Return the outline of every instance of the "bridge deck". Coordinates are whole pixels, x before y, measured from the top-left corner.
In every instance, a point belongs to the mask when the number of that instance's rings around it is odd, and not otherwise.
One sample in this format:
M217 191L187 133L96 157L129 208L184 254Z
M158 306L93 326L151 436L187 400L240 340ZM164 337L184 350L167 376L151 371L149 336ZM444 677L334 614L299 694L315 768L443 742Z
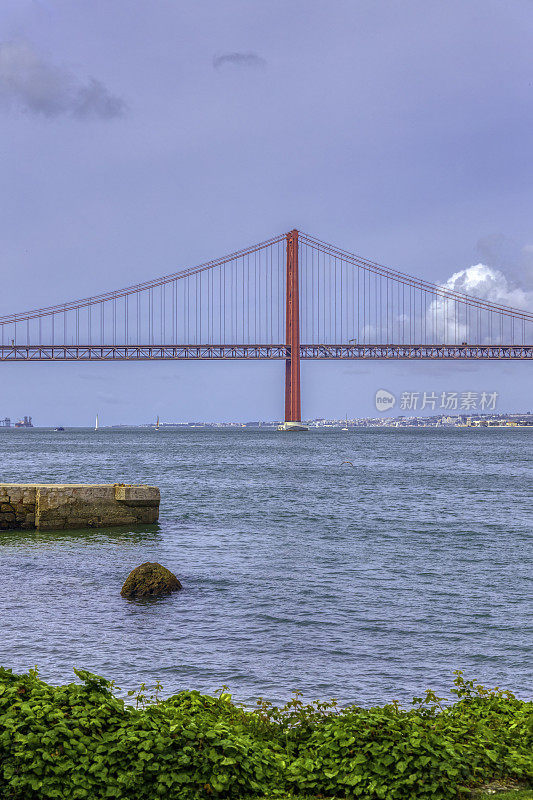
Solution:
M232 345L224 344L190 344L186 345L6 345L0 346L0 362L135 361L168 360L284 360L290 357L290 348L283 344L273 345L249 344ZM300 344L300 358L307 360L533 360L533 345L476 345L430 344L404 345L398 344Z

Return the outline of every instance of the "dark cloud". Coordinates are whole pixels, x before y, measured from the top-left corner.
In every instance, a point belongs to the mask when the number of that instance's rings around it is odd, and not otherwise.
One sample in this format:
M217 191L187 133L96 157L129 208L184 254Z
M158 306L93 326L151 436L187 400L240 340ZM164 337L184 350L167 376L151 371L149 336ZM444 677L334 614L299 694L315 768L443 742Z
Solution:
M82 118L98 117L104 119L111 119L123 115L125 106L124 101L117 96L111 95L103 84L98 80L91 78L87 84L79 87L76 97L76 101L72 111L75 117Z
M255 53L251 52L247 53L233 52L219 55L214 57L213 62L213 68L218 69L225 66L225 65L250 68L264 68L266 65L266 60Z
M110 93L101 82L91 78L83 83L67 69L52 63L44 58L26 41L0 43L0 99L5 107L14 107L27 112L51 118L66 115L81 119L111 119L122 116L125 110L125 105L122 99Z
M523 287L530 292L533 290L533 247L529 245L523 246L518 244L515 240L500 233L495 233L484 237L478 240L476 249L484 264L497 269L503 269L512 282Z
M505 268L514 267L518 261L520 248L515 242L501 233L495 233L483 237L478 240L476 247L477 252L480 256L483 262L489 266L499 268Z

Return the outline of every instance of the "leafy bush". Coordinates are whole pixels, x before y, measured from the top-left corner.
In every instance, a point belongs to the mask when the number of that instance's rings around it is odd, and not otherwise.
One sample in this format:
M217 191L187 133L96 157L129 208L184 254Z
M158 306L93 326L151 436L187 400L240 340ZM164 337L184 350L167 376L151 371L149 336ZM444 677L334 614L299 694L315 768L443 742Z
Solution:
M436 800L457 797L459 785L502 777L531 778L531 705L497 689L490 691L456 673L455 685L456 703L447 705L430 691L407 711L394 704L373 708L338 708L336 702L304 705L298 694L282 709L261 700L252 712L234 704L227 692L213 698L196 692L183 692L162 701L160 683L151 694L144 685L133 697L134 705L127 705L113 694L113 684L88 672L75 670L81 683L53 687L40 680L35 670L21 676L0 668L0 796L9 800L46 800L54 798L114 798L121 800L236 798L287 793L396 800L427 797Z
M364 709L348 708L317 726L288 769L288 776L298 791L336 796L357 796L393 799L400 798L455 798L461 784L509 776L529 780L532 775L532 704L520 701L509 692L485 689L474 681L466 682L458 670L453 691L460 700L449 708L430 690L424 698L415 698L412 711L404 711L394 704L379 708Z

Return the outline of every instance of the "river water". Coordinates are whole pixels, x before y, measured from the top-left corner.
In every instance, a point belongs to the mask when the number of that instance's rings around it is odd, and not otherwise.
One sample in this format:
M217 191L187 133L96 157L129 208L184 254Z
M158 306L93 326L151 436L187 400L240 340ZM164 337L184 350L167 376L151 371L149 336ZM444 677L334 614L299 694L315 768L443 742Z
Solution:
M484 682L531 696L531 566L533 430L360 429L348 432L316 431L294 436L259 430L184 430L117 429L53 431L0 429L0 482L146 482L161 487L161 513L159 526L44 533L18 532L0 533L0 664L21 672L37 664L45 681L72 681L74 665L114 679L125 690L160 678L167 694L189 687L211 692L226 684L238 700L249 703L259 695L280 702L298 688L307 699L337 697L343 702L366 704L397 699L404 702L429 687L447 692L457 667ZM122 599L119 591L130 569L147 560L160 562L178 575L185 590L158 601L138 602Z

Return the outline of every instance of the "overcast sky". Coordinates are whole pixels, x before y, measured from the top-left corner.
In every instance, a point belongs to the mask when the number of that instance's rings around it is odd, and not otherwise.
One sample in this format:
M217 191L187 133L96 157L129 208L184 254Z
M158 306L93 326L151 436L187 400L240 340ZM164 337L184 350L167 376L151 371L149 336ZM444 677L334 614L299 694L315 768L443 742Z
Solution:
M223 0L2 0L0 15L0 315L115 289L192 265L296 227L389 266L443 284L459 271L462 284L482 273L503 302L520 290L529 304L533 295L533 197L532 192L533 0ZM162 420L279 418L283 412L283 364L156 364L0 365L0 416L32 414L37 424L89 424L98 410L103 424L147 421L159 414ZM501 410L533 410L531 364L366 364L303 364L303 417L372 414L375 389L497 391ZM490 271L467 272L481 262Z

